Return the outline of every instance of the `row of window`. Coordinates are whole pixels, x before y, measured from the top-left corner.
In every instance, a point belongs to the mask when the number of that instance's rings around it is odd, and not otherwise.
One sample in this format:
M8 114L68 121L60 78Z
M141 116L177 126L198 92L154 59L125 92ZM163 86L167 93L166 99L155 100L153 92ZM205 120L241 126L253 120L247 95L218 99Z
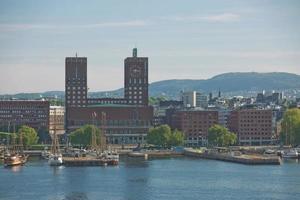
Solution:
M252 123L256 122L261 123L272 123L272 121L270 120L240 120L240 122L245 123Z
M77 95L79 96L67 96L67 100L73 99L77 99L75 98L78 97L76 98L80 100L81 99L86 99L86 97L85 96L81 96Z
M133 100L129 100L130 105L132 103L137 104L137 103L141 104L143 102L141 100L137 101L135 100L131 101Z
M76 100L78 101L74 100L72 101L68 100L67 102L68 104L72 103L75 104L75 103L79 104L83 103L84 104L87 102L84 100L80 101L82 100Z
M130 91L127 93L132 94L138 94L136 93L141 94L142 94L142 91L136 91L132 92Z
M78 89L79 90L83 89L81 90L85 91L86 89L86 87L82 86L84 87L77 86L79 87L72 86L74 87L68 86L67 89L69 90L73 89L74 90Z
M137 120L131 119L133 120L107 120L105 126L129 126L133 125L138 126L147 126L151 125L151 120ZM91 124L95 124L97 126L103 126L102 121L98 120L94 121L80 120L71 120L70 123L72 125L80 125Z
M128 87L129 92L131 90L138 90L136 89L142 90L142 87L130 87L132 86Z
M130 84L142 84L142 79L140 78L130 78L129 81ZM145 77L144 79L144 83L147 83L147 81Z
M269 140L272 138L270 137L242 137L239 139L244 140L252 140L250 139L255 140L263 140L261 139L265 140Z

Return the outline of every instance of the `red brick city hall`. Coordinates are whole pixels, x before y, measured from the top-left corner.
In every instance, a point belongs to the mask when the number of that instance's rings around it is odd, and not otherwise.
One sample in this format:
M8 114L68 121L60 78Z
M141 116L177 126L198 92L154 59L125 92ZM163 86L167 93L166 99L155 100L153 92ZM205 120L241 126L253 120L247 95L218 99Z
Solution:
M137 57L137 49L133 49L133 56L125 59L124 64L124 90L125 98L88 98L87 93L87 57L67 57L65 65L65 92L66 114L66 131L68 133L86 124L94 124L103 130L107 138L107 142L113 144L131 144L144 143L145 139L150 127L152 126L153 112L153 108L148 105L148 57Z

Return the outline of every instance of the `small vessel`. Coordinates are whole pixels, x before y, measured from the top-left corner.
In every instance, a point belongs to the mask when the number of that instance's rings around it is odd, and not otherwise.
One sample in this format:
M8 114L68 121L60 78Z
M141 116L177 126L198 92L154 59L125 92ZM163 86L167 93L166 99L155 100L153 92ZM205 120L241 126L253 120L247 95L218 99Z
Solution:
M276 153L275 150L269 149L268 149L263 153L268 154L275 154Z
M47 159L49 159L50 153L46 147L42 152L41 154L42 158Z
M291 149L288 151L283 153L282 156L283 158L292 159L297 159L299 155L299 154L296 149Z
M27 161L28 155L27 155L11 154L11 155L4 158L4 166L8 167L13 166L22 165L26 163Z
M108 165L118 165L119 161L119 154L117 152L111 151L104 151L101 156L101 157L105 159Z
M20 147L17 152L17 147L15 143L15 141L16 137L14 135L12 138L12 146L11 150L5 153L4 158L4 166L7 167L21 165L25 164L27 161L28 155L25 155L23 152L23 133L20 133L19 136L19 147Z
M49 157L48 162L50 166L59 166L63 164L63 159L62 154L50 154Z
M51 166L58 166L63 164L63 159L62 155L60 151L58 139L56 132L56 124L54 126L54 130L52 136L52 141L51 150L49 155L48 164ZM55 118L54 121L56 122L56 111L55 109L54 118Z

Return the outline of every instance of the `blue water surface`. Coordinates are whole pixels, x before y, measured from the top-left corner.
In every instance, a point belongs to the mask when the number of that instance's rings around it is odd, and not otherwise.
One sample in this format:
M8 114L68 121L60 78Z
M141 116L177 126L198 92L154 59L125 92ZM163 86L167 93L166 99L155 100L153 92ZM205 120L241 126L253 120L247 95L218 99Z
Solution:
M10 168L5 168L0 165L0 200L17 200L21 199L28 200L90 200L97 199L120 200L155 200L159 199L163 200L176 199L180 200L201 199L243 200L268 199L275 199L300 200L300 164L296 161L286 161L281 165L269 166L252 166L218 161L187 158L177 158L146 160L127 158L122 158L119 166L113 167L49 167L46 161L37 159L29 161L25 166Z

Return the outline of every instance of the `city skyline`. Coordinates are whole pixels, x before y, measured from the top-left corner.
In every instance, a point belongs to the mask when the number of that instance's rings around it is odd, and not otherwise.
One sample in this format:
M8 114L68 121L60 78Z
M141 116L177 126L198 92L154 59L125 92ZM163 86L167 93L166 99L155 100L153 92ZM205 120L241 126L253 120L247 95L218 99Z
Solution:
M296 25L299 20L300 2L295 0L283 1L237 1L233 0L215 1L189 1L184 5L178 1L150 1L133 1L129 2L115 1L105 2L93 1L88 4L80 1L73 2L69 1L47 1L42 3L33 1L0 1L0 43L0 73L2 77L0 81L0 93L39 92L50 90L64 90L64 57L74 56L77 51L78 56L88 57L88 86L91 91L103 91L121 88L124 81L122 73L124 58L131 55L131 49L136 46L139 50L139 55L149 57L149 67L152 71L149 75L149 82L168 79L206 79L215 75L228 72L276 72L281 71L300 74L299 66L300 56L300 28Z

